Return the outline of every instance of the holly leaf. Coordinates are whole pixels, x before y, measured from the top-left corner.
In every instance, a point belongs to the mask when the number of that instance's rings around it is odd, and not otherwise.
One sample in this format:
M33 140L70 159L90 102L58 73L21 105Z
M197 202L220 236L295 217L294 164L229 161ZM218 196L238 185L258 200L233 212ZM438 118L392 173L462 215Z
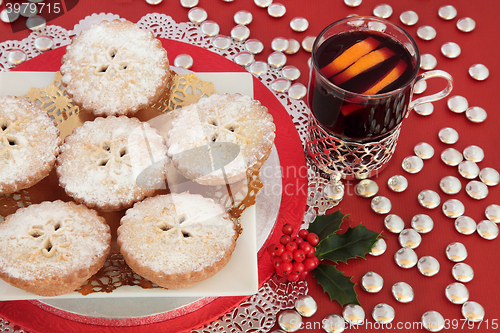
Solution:
M336 269L334 266L326 264L321 264L313 270L313 274L317 281L322 287L324 292L328 293L331 301L336 301L343 307L348 304L359 304L356 293L354 289L355 283L351 282L351 277L344 276L342 272Z
M334 234L339 230L344 218L348 216L343 214L338 210L331 214L324 215L316 217L314 221L309 225L308 230L309 232L314 233L319 237L320 242L325 239L332 234Z
M332 234L330 235L318 244L315 254L320 260L325 259L330 260L336 263L340 261L345 263L347 260L360 257L365 258L365 255L370 252L374 244L379 238L380 234L372 231L360 224L354 228L349 227L347 231L343 234Z
M339 210L334 213L318 217L309 226L308 231L316 233L319 237L320 241L316 247L315 255L321 260L325 259L336 263L340 261L345 262L349 259L363 257L369 253L375 243L381 235L368 229L361 224L353 228L349 227L345 233L341 234L337 234L345 217ZM322 287L325 292L329 294L331 300L337 301L342 307L347 304L359 304L356 294L354 290L355 283L351 282L351 277L344 276L342 271L337 270L334 266L326 264L321 264L313 270L313 274L317 281Z

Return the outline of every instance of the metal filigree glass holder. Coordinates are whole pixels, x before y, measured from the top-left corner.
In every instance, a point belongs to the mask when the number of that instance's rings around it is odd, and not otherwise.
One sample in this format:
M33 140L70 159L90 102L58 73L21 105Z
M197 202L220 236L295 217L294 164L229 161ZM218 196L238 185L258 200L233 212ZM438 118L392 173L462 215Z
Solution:
M309 113L308 118L308 130L306 140L306 155L312 167L326 178L329 179L331 174L339 173L345 179L365 179L373 176L382 171L391 158L394 153L399 135L401 126L399 125L380 140L363 143L342 140L330 134L321 127L313 116Z

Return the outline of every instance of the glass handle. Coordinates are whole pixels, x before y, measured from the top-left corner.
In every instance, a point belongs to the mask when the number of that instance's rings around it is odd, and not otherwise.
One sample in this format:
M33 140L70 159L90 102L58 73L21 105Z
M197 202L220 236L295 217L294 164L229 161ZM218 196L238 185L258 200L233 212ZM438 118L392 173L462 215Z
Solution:
M447 87L441 91L437 93L419 98L411 102L409 106L409 110L411 110L418 105L425 103L436 101L444 98L450 94L453 88L453 79L451 75L441 70L435 70L431 71L425 72L417 76L414 85L423 80L426 80L432 78L444 78L447 82Z

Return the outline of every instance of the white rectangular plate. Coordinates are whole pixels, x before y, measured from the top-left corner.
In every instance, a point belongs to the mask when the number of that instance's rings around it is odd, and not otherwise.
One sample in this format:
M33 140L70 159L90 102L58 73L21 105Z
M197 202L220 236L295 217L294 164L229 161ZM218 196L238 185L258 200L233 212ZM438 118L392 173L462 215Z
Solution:
M94 293L84 296L77 292L73 292L60 296L48 298L51 299L133 297L180 297L252 295L258 291L258 277L256 235L256 210L255 205L246 209L241 218L241 224L243 228L243 232L240 236L230 261L222 270L212 277L191 287L175 290L157 289L144 289L140 287L130 286L121 287L110 293ZM6 95L21 96L27 93L31 87L42 88L51 83L54 78L54 72L0 72L0 96ZM212 82L217 93L239 93L253 97L253 76L249 73L196 73L197 77L206 82ZM0 279L0 300L48 299L24 291L14 287Z

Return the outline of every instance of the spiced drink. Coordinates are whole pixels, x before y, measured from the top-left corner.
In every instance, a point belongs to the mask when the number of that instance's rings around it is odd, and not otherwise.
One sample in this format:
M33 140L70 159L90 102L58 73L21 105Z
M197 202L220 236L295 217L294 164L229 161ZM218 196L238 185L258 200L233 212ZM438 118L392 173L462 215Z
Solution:
M320 124L328 131L343 139L352 140L361 142L373 140L389 132L398 125L407 113L411 90L410 83L415 77L417 63L406 48L397 41L390 37L374 32L354 31L337 34L325 40L318 48L314 55L317 68L319 72L309 88L309 104L314 115ZM388 98L384 98L384 93L397 90L404 87L399 93ZM361 98L357 95L380 95L372 98Z

